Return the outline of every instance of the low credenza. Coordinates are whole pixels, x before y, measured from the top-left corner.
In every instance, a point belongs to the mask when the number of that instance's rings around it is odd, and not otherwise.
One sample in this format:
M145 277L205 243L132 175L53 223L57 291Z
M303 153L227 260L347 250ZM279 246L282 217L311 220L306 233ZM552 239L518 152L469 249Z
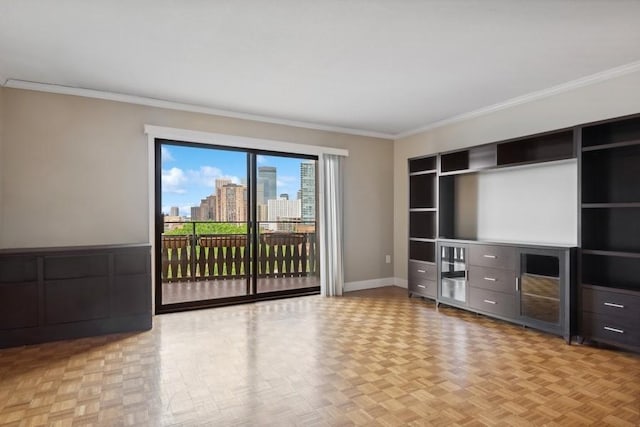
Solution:
M144 245L122 245L0 250L0 348L57 340L113 333L146 330L152 328L150 246Z
M573 279L575 248L533 245L451 240L439 240L437 247L438 278L437 287L437 303L448 305L563 336L569 344L575 328L575 286Z

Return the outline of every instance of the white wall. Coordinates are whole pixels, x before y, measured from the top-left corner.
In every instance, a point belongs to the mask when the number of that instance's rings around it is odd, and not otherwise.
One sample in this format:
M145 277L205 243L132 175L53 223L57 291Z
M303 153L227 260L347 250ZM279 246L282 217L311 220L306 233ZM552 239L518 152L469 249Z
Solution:
M508 139L572 126L584 123L636 113L640 113L640 71L595 84L473 118L437 128L397 140L394 145L394 273L397 278L407 278L407 237L408 233L407 216L408 197L407 162L408 158Z
M478 197L477 236L478 240L505 241L577 245L577 161L573 160L568 162L532 165L526 167L485 172L478 175Z

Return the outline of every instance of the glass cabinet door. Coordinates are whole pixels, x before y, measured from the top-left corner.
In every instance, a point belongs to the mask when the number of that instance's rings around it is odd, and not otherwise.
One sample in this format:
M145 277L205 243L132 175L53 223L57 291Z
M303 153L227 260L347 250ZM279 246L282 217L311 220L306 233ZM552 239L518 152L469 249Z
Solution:
M440 297L444 300L451 300L459 303L466 304L467 298L467 261L466 256L467 252L467 248L463 246L456 246L443 244L440 248Z
M520 315L536 321L552 324L561 324L561 298L560 265L559 257L529 253L522 253L520 261L519 291L520 299Z

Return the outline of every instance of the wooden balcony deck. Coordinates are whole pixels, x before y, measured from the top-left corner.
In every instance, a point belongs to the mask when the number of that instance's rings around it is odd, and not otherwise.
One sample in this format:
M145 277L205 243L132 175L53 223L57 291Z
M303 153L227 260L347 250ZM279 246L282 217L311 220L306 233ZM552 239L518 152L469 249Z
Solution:
M162 286L163 290L163 304L169 304L214 299L224 298L247 295L247 283L245 279L216 279L210 280L174 282L163 282ZM258 279L257 289L258 293L305 288L319 286L320 282L319 277L308 276L306 277L267 277Z

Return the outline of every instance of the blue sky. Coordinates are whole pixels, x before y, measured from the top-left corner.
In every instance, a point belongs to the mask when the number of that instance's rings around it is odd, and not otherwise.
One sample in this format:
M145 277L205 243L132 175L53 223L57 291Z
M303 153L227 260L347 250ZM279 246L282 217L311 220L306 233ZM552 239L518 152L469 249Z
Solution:
M190 206L199 206L201 199L213 193L215 179L220 178L230 179L235 183L246 184L247 174L246 162L247 154L243 152L203 148L168 145L164 144L162 148L162 211L168 214L171 206L178 206L182 216L190 216ZM257 161L259 166L273 166L277 168L277 194L288 193L291 199L295 199L300 186L300 164L303 159L259 155Z

